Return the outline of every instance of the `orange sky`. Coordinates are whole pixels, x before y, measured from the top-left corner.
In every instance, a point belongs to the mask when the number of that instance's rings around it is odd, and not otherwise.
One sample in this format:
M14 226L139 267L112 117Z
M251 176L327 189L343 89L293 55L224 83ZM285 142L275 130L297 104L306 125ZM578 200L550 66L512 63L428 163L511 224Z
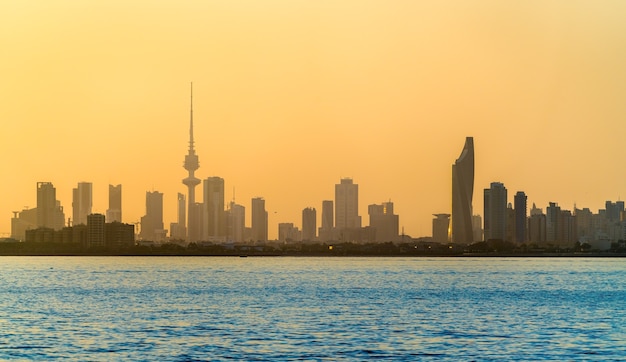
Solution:
M174 220L176 193L186 191L180 180L187 175L182 165L187 149L189 110L189 83L193 80L196 147L200 160L199 177L219 176L225 178L228 201L236 187L236 201L246 206L248 226L251 197L264 196L270 216L270 239L277 236L277 222L301 223L301 209L310 206L317 208L319 225L322 199L334 199L334 185L343 177L352 177L360 188L360 214L368 225L367 205L391 199L407 235L431 235L431 213L451 212L451 165L459 155L466 136L474 136L476 151L474 211L482 215L482 190L495 180L505 183L511 200L516 191L525 190L530 202L543 208L552 200L566 209L589 207L594 211L626 194L623 140L626 134L626 1L418 1L312 0L134 1L81 2L60 0L4 2L0 5L0 149L4 176L0 180L0 236L10 233L11 211L36 206L36 181L50 181L55 185L67 217L71 217L71 190L80 180L94 183L94 213L107 211L108 184L123 184L124 222L136 222L145 212L145 191L163 191L166 228Z

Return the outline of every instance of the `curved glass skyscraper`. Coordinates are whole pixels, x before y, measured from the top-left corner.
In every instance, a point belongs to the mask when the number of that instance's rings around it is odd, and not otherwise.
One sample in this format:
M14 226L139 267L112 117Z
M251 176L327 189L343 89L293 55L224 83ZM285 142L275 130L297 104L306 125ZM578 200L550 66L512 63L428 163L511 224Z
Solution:
M467 137L462 151L460 156L452 166L452 204L451 227L451 240L453 243L468 244L473 242L472 215L472 202L474 182L474 150L473 137Z

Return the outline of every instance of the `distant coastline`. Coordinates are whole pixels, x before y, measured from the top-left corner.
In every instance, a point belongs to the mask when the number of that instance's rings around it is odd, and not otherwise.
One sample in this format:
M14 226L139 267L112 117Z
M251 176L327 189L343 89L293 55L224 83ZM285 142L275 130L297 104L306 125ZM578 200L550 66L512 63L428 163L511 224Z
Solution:
M85 248L77 244L47 243L4 242L0 244L0 256L169 256L238 257L243 256L260 257L298 256L307 257L468 257L560 257L575 258L586 257L619 258L626 257L626 250L598 251L548 250L528 250L486 251L482 252L470 251L465 248L448 246L432 247L418 247L407 245L398 245L390 243L366 244L356 244L348 243L328 245L324 244L297 244L239 245L211 245L183 247L177 244L167 244L156 246L138 245L115 248Z

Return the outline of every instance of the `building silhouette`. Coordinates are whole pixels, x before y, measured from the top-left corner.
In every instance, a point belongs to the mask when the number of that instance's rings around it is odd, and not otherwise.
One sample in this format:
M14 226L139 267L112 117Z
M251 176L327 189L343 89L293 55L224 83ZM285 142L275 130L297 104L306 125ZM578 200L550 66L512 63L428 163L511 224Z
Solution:
M163 219L163 193L156 191L152 192L146 192L146 215L141 218L141 224L140 239L152 241L163 241L165 234Z
M92 183L88 182L79 182L76 188L73 189L73 200L72 204L73 212L73 216L72 223L75 225L83 224L87 224L87 216L92 213Z
M265 208L265 201L262 197L252 198L251 204L252 206L251 212L252 216L251 225L251 230L252 234L251 237L253 242L258 242L256 241L264 242L268 240L268 214Z
M375 204L368 206L369 225L374 235L374 242L396 242L399 238L399 216L394 213L393 202L389 201L390 202L385 202L379 205Z
M106 212L106 218L108 223L117 222L122 222L122 184L116 185L109 185L109 206Z
M21 241L25 241L25 236L26 230L34 229L37 228L37 207L32 209L25 209L21 211L14 211L14 216L11 220L11 238Z
M177 197L177 223L170 223L170 238L176 240L186 240L186 199L184 194L178 192Z
M37 227L49 228L55 230L59 230L63 228L65 224L65 215L63 211L63 208L58 200L56 200L56 190L51 182L37 182Z
M448 238L449 236L450 218L450 214L441 213L443 214L433 214L435 217L432 222L432 235L433 241L439 243L444 244L449 242Z
M321 226L319 230L319 240L323 242L333 240L334 218L334 205L332 200L323 200L322 203L322 207Z
M547 243L554 244L558 241L559 222L561 218L561 209L556 202L549 202L549 205L546 209L546 238L545 240Z
M301 241L301 233L299 229L295 227L293 223L278 223L278 240L283 243L288 243Z
M472 218L472 222L473 234L474 232L473 238L474 242L484 241L483 240L483 228L482 217L479 215L473 215Z
M460 156L452 166L452 203L451 226L451 240L453 243L464 244L472 243L473 239L472 218L472 203L474 183L474 148L473 137L467 137L462 151Z
M358 214L358 185L354 184L352 178L342 178L339 184L335 184L335 228L340 231L346 229L357 229L361 227L361 218Z
M492 182L489 189L484 189L484 226L485 240L506 240L507 224L507 191L503 184L499 182Z
M203 206L203 222L202 226L203 234L203 240L210 240L225 239L227 223L225 216L224 203L224 179L219 177L209 177L203 181L203 195L204 199Z
M544 214L542 209L535 207L537 206L533 203L528 221L528 236L529 242L538 245L545 243L546 239L546 215Z
M181 182L188 187L188 209L187 242L193 242L198 241L201 237L201 216L197 214L201 208L196 205L195 196L195 187L200 184L201 180L196 177L194 173L199 167L199 159L195 152L194 146L193 129L193 92L191 87L190 127L189 130L189 146L188 153L185 157L184 165L184 169L188 171L188 176Z
M87 217L87 247L105 247L105 215L99 214L89 214Z
M515 223L515 242L519 243L523 243L527 241L527 198L526 194L522 191L518 191L514 197Z
M227 212L227 222L228 228L227 237L229 241L241 243L245 240L245 206L237 204L232 200L229 204Z
M302 210L302 241L312 241L316 240L317 225L316 212L316 208L309 207Z

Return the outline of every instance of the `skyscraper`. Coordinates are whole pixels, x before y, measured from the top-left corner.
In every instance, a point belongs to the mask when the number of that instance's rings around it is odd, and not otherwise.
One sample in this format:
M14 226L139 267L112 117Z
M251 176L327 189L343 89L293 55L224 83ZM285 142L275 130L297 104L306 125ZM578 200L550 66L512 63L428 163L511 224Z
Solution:
M109 223L117 221L118 222L122 222L122 184L115 185L109 185L109 206L106 213L106 218Z
M37 182L37 226L59 230L63 228L65 220L65 215L63 211L63 208L58 200L56 200L56 190L51 182Z
M163 193L156 191L152 192L146 192L146 215L141 218L141 229L140 236L142 240L161 241L164 235L163 212Z
M527 241L527 195L522 191L518 191L514 197L515 223L515 241L519 243L523 243Z
M322 205L321 226L319 230L319 240L323 242L328 241L333 239L334 217L334 208L332 200L322 200Z
M191 87L190 127L189 134L190 137L188 153L185 157L184 165L184 169L188 171L188 177L181 182L188 187L188 212L187 241L190 242L198 241L201 236L201 224L198 223L197 210L195 199L195 187L202 181L195 177L194 173L199 167L199 160L194 149L193 126L193 92Z
M181 193L177 193L177 223L170 223L170 238L176 240L186 240L186 206L187 208L185 195Z
M224 179L219 177L209 177L203 181L203 195L204 201L203 206L204 210L203 215L203 224L202 228L203 232L203 239L208 240L226 236L226 225L224 205Z
M316 220L316 209L309 207L302 210L302 241L314 241L316 238L316 227L317 229Z
M452 166L452 190L451 239L452 243L468 244L473 242L472 215L472 204L474 181L474 150L473 137L467 137L462 151L460 156Z
M356 229L361 227L361 218L358 214L358 185L353 183L352 178L342 178L339 184L335 184L335 226L338 230L351 229Z
M558 241L559 222L561 218L561 209L558 204L553 202L549 202L549 205L546 209L546 237L545 241L548 243L554 243Z
M74 225L87 224L87 216L92 213L92 183L86 182L79 182L76 188L73 189L73 201L72 205L73 209L73 221L72 219Z
M228 240L235 242L244 242L245 226L245 207L241 205L237 204L233 201L229 202L229 207L227 211L228 229Z
M262 197L257 197L252 199L252 218L251 222L252 236L252 241L259 241L264 242L268 240L268 214L265 208L265 201Z
M484 189L484 226L485 240L506 240L507 220L507 191L503 184L498 182L492 182L489 189Z

